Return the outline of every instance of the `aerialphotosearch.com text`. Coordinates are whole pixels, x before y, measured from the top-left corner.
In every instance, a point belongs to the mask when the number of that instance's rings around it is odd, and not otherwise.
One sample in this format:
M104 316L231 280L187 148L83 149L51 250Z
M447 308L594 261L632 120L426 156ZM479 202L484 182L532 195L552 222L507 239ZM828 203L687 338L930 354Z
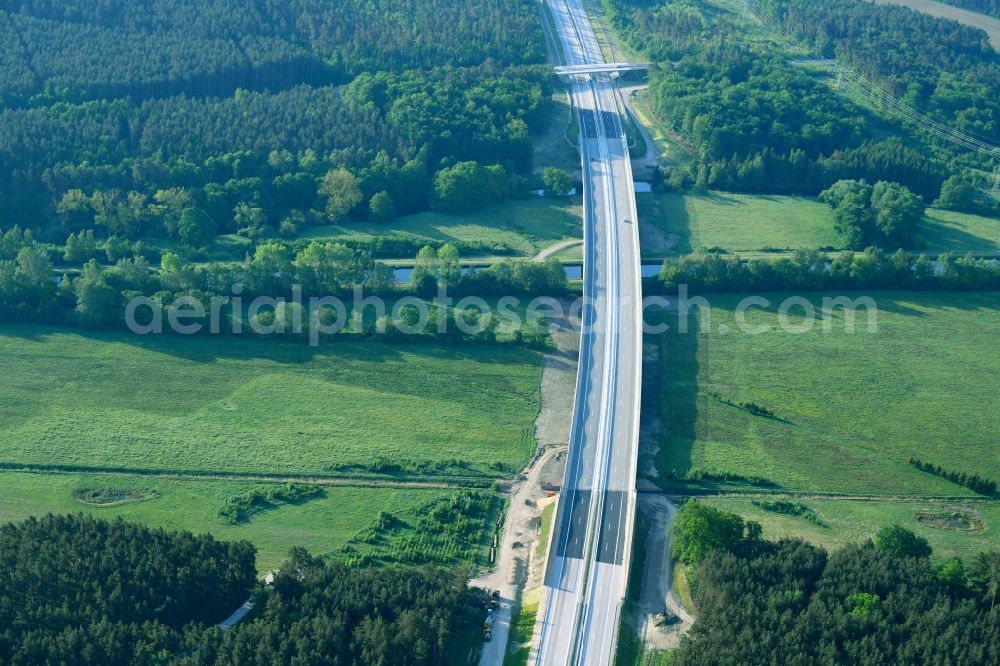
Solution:
M126 304L125 319L129 331L141 335L171 333L183 335L216 334L294 335L307 337L310 345L319 345L324 339L343 334L385 333L390 326L400 335L445 334L453 326L463 335L473 337L490 330L508 335L529 323L551 333L566 327L603 331L606 315L601 302L582 297L563 298L506 296L486 298L475 296L451 297L443 287L434 298L424 299L410 294L391 299L381 295L366 295L361 287L355 287L351 297L329 296L303 298L301 287L293 287L291 297L244 296L242 285L236 284L230 297L213 296L206 302L193 296L180 296L168 302L145 296L134 297ZM673 329L682 334L690 331L695 316L698 330L724 334L760 335L777 332L799 335L815 331L856 333L861 323L865 332L878 333L878 305L872 297L826 296L815 300L797 294L776 301L760 295L749 295L738 302L724 324L711 328L712 305L710 296L689 294L686 286L681 285L676 296L653 295L642 298L641 306L643 333L655 335ZM773 317L754 317L754 313L777 312L776 325ZM632 307L625 296L620 307L627 313Z

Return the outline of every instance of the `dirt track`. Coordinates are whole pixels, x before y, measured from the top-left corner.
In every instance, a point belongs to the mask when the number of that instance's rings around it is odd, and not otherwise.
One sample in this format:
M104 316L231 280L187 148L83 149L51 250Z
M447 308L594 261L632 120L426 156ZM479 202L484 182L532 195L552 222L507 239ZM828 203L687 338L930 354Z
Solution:
M648 520L649 531L645 545L645 559L641 590L638 602L641 615L638 629L646 650L666 650L676 648L682 636L690 629L694 620L684 607L673 587L671 563L669 559L670 543L669 529L676 507L663 496L641 496L638 508ZM666 609L682 620L676 625L658 626L656 617Z
M542 508L549 499L546 489L550 484L561 482L566 450L568 446L575 390L579 335L578 322L560 320L560 330L552 335L556 348L545 354L541 390L541 409L536 421L536 437L539 447L539 454L509 487L510 500L494 570L472 580L470 584L479 588L500 590L501 604L494 621L492 640L485 645L479 662L481 666L501 665L505 655L514 605L525 589L541 585L544 563L537 558L535 546L540 530Z
M569 239L555 244L546 248L539 253L534 259L535 262L543 262L550 257L560 252L569 248L574 247L583 243L583 239Z

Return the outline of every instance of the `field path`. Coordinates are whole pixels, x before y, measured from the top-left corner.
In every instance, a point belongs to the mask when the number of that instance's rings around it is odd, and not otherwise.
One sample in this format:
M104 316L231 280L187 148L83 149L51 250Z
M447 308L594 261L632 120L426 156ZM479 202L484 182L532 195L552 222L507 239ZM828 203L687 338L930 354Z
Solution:
M684 607L679 596L673 588L673 571L669 556L672 520L677 508L667 498L644 496L639 501L639 511L646 515L649 524L638 604L640 614L637 632L641 637L644 650L670 650L678 647L681 637L691 629L694 619ZM675 624L666 626L658 625L659 616L667 609L681 621Z
M647 147L645 156L641 158L632 157L633 168L636 173L643 169L644 177L652 179L659 162L658 148L648 129L643 123L639 115L634 108L634 97L637 92L648 88L648 84L635 84L619 87L619 97L625 110L640 134Z
M488 485L495 480L491 478L478 477L466 479L413 480L373 478L295 475L290 476L216 473L211 472L199 473L172 472L138 469L116 469L112 470L90 469L67 469L56 466L20 465L5 464L0 470L0 474L5 472L24 473L114 476L133 476L169 479L243 481L267 483L298 483L331 486L416 488L442 489L463 488L478 485Z
M227 631L241 621L254 607L253 596L245 602L225 620L221 623L217 625L222 631Z
M536 422L536 437L540 451L508 489L510 500L502 532L503 537L494 569L470 581L470 585L482 588L500 590L500 606L496 614L492 642L485 643L479 661L480 666L494 666L504 663L516 602L527 589L541 584L546 558L537 558L536 543L540 536L542 507L549 499L547 489L554 479L562 480L566 449L570 436L570 418L574 399L580 336L578 320L565 318L557 322L561 329L552 335L556 348L545 355L541 394L541 409Z
M534 259L535 262L543 262L552 256L566 249L579 245L583 243L583 239L568 239L557 243L542 250Z

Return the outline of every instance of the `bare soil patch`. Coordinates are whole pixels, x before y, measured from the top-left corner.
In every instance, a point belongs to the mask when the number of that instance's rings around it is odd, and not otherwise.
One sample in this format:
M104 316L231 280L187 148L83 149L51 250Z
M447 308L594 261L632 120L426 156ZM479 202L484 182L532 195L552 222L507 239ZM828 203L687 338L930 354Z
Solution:
M922 510L917 513L917 521L929 527L949 530L975 532L982 532L985 528L985 523L979 514L975 509L966 507L945 507L937 511L927 510Z
M110 507L157 498L159 493L154 490L142 488L116 488L108 486L79 488L72 494L75 500L89 506L100 507Z

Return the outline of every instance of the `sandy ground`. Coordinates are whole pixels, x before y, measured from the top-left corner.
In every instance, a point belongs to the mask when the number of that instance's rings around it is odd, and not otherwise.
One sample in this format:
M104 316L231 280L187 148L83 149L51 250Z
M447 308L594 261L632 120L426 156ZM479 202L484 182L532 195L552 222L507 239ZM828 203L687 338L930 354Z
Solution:
M1000 20L986 15L931 0L873 0L877 4L893 4L902 5L923 13L940 18L952 19L961 23L984 30L989 36L994 49L1000 52Z
M640 595L638 602L641 615L639 631L646 650L664 650L677 648L681 637L692 627L693 619L683 606L672 584L672 567L669 559L670 541L669 529L676 508L666 497L657 495L644 495L639 498L638 509L648 519L649 531L646 542L646 556ZM679 623L660 626L658 616L666 609L681 619Z
M541 390L541 409L536 422L536 437L540 447L568 446L575 393L579 344L579 322L572 322L567 319L563 319L553 322L560 328L551 335L556 348L545 354ZM564 310L569 311L569 303L564 303Z
M482 666L502 666L511 628L513 609L530 578L534 578L531 571L540 564L534 561L534 547L541 523L539 501L544 495L540 488L539 477L547 462L558 454L551 449L541 454L510 488L510 504L505 518L503 535L498 552L498 560L494 570L470 581L470 585L488 590L500 590L500 608L495 612L492 640L484 644L479 663Z
M648 527L644 550L645 555L639 595L637 602L639 613L632 628L640 637L646 651L673 649L678 646L681 637L688 632L694 621L683 605L672 585L672 563L670 559L670 526L677 507L666 496L658 494L640 494L638 500L638 510L645 520L639 523ZM663 370L659 357L659 350L656 344L646 342L643 349L643 396L639 467L637 485L638 489L657 489L653 480L658 475L655 464L655 458L659 450L658 437L664 430L657 401ZM660 625L661 615L667 609L682 621L671 625Z
M500 589L501 603L495 617L492 640L485 645L479 662L481 666L501 666L505 655L514 605L524 591L541 585L544 573L544 558L535 558L535 547L540 531L542 508L555 499L548 496L552 489L561 485L565 466L565 454L568 446L575 393L579 338L579 322L559 320L560 330L553 333L555 348L545 355L541 388L541 409L536 421L536 437L539 447L536 457L511 485L508 491L510 499L495 569L471 581L471 585L489 590Z

